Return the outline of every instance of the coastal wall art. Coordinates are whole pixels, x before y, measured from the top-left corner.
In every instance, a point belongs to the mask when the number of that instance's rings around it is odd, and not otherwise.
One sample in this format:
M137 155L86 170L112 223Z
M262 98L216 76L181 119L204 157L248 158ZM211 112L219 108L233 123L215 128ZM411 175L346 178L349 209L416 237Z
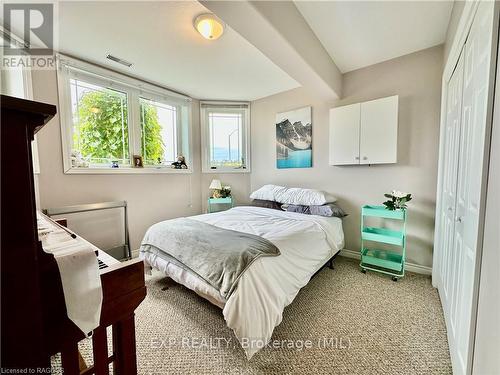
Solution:
M276 165L278 169L291 168L308 168L312 167L312 130L311 107L311 106L276 114Z

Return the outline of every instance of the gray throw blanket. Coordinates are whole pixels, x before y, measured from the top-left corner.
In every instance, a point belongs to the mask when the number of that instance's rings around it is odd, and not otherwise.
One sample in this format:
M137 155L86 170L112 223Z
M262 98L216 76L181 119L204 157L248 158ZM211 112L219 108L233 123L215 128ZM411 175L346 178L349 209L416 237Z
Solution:
M153 253L160 257L194 273L211 285L227 300L236 286L237 282L242 275L255 260L263 256L276 256L280 255L278 248L269 241L259 236L231 230L224 229L196 220L185 218L179 218L158 223L152 226L147 232L142 242L140 251Z

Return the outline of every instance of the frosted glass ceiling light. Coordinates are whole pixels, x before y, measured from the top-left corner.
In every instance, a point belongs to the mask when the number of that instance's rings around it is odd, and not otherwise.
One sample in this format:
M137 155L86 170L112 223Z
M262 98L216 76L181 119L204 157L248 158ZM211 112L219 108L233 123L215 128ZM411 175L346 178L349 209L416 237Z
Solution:
M217 17L213 14L202 14L195 19L194 24L197 31L205 38L209 40L215 40L219 38L223 34L224 30L224 25L222 21Z

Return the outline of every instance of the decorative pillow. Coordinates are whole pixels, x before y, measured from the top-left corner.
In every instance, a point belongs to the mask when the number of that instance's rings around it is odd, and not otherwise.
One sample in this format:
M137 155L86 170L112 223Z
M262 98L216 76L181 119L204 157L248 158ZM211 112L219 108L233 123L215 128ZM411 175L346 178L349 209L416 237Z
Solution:
M343 218L348 215L338 206L334 203L329 203L327 204L318 206L318 205L305 206L303 205L286 205L286 211L307 214L322 216ZM283 209L285 209L285 205L283 205Z
M293 212L305 214L311 214L310 210L310 206L299 205L295 205L283 204L282 206L282 210L290 212Z
M342 208L340 208L337 204L333 203L329 203L324 205L318 206L310 206L310 210L312 215L315 215L331 217L337 217L342 218L346 216L348 216L347 215Z
M281 210L281 208L282 204L277 202L273 201L266 200L254 199L251 204L253 206L266 208L273 209Z
M269 200L286 204L310 206L311 205L317 205L317 206L335 202L337 199L325 192L313 189L293 188L289 188L281 186L271 185L265 185L250 195L250 198L254 199Z

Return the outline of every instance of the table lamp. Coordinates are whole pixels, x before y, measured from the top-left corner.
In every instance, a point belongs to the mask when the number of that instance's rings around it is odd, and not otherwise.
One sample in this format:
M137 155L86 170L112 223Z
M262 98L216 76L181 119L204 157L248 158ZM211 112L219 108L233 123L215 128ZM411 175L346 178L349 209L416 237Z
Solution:
M209 187L209 189L210 189L214 190L212 194L213 198L217 198L220 194L220 190L222 189L222 185L220 180L216 179L213 179Z

